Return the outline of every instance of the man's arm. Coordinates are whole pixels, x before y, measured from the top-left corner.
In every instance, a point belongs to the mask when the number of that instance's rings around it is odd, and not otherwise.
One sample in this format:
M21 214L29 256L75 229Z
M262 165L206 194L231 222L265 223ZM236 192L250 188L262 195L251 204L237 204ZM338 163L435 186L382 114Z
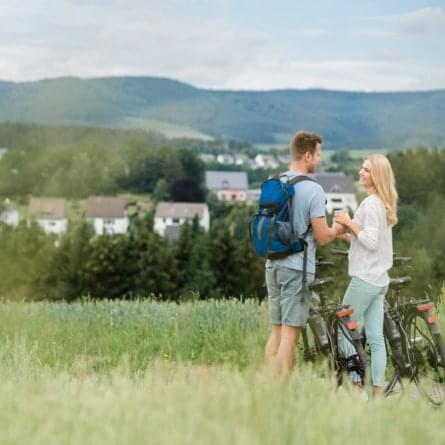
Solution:
M328 244L334 240L338 235L344 232L343 226L335 222L332 227L328 227L327 222L325 217L319 217L311 219L311 223L312 229L315 239L319 245L323 246Z

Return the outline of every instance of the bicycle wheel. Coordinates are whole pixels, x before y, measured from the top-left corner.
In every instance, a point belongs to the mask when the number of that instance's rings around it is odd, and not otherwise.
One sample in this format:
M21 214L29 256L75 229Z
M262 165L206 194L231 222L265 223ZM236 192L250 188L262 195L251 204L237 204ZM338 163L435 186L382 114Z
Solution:
M343 383L343 374L348 373L353 383L364 386L367 375L367 366L368 360L362 344L362 340L360 332L356 331L355 327L351 329L347 326L350 320L341 319L336 316L330 320L330 330L333 347L333 354L335 366L337 374L337 382L339 386Z
M313 333L308 325L301 330L301 341L299 342L300 348L300 352L302 357L305 362L316 362L319 357L319 352Z
M384 396L389 397L400 396L403 392L403 384L401 376L403 376L403 372L400 368L405 361L401 344L399 342L391 344L385 336L385 345L388 359L385 374L385 379Z
M322 376L330 375L334 369L332 357L333 357L332 348L327 329L326 323L319 313L312 313L308 320L308 324L302 331L302 340L300 343L300 352L304 361L312 363L320 371Z
M445 348L443 339L435 322L435 318L430 318L419 312L416 310L409 313L406 319L405 328L407 334L416 372L414 378L414 380L420 392L434 405L441 405L445 397Z

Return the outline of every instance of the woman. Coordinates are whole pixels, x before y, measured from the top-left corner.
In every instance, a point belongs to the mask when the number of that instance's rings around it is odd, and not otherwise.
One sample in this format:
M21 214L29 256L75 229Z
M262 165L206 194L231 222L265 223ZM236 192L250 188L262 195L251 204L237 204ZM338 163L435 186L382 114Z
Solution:
M354 310L352 317L356 320L364 319L367 340L371 350L371 369L374 397L380 396L384 380L384 376L386 365L386 354L383 329L384 298L388 288L389 280L388 271L392 266L393 251L392 242L392 228L397 222L397 196L394 177L390 163L384 155L376 154L366 158L359 172L360 184L365 190L367 195L351 219L347 213L337 211L334 217L335 221L343 225L350 241L348 270L351 280L343 299L343 304L349 304Z

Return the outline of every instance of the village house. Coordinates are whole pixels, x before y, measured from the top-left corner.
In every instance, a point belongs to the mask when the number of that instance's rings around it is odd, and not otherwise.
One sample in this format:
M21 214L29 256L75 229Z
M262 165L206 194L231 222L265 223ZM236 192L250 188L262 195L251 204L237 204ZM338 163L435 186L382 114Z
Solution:
M66 232L68 225L68 221L66 209L66 201L62 198L30 198L28 209L29 218L28 223L29 224L34 221L47 233L51 233L60 235Z
M199 154L198 157L200 160L207 164L208 163L214 163L216 160L216 158L214 154L210 154L204 153L203 154Z
M180 226L187 221L191 223L194 218L197 217L199 224L205 231L209 231L210 221L209 210L207 204L201 203L167 202L160 202L157 206L154 221L154 231L160 235L165 236L171 239L175 239L179 236Z
M239 154L235 154L234 157L235 165L240 166L245 166L250 167L252 164L252 159L247 156L247 155L240 153Z
M127 233L129 226L129 221L127 208L128 204L126 199L121 197L90 196L87 202L86 217L88 222L92 224L97 235L108 234L123 234Z
M17 227L20 220L20 216L18 210L14 208L11 204L10 200L7 197L1 205L0 203L0 222L9 225L13 227Z
M266 154L258 154L255 158L255 163L257 167L257 168L274 169L278 168L279 164L276 159L275 156Z
M219 154L218 156L217 154L216 160L219 164L226 165L231 165L235 164L235 158L233 155L229 154Z
M247 172L219 171L206 171L205 178L206 182L206 186L211 192L215 193L218 199L222 201L234 201L245 202L247 197L248 183Z
M336 210L343 210L347 211L349 209L354 212L357 208L356 189L353 181L351 177L347 176L342 172L316 172L315 178L323 188L325 192L327 202L326 207L327 212L331 213Z
M279 163L279 164L289 166L291 161L289 155L279 155L278 154L277 159Z
M246 201L250 203L257 203L259 199L260 195L261 189L249 189L247 193Z

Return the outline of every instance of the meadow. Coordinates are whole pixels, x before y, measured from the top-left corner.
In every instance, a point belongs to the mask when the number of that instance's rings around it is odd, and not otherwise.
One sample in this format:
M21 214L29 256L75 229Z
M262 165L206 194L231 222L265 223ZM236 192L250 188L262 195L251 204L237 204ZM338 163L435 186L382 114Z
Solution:
M337 391L331 374L325 368L299 363L297 371L288 382L275 382L272 370L262 367L262 354L268 331L267 306L253 301L241 302L233 300L184 303L180 305L150 301L85 301L70 304L42 302L0 304L0 443L5 444L230 444L292 444L321 443L339 444L352 439L364 444L378 443L405 444L433 441L440 443L445 433L442 408L432 409L424 401L406 395L400 398L364 402L357 393L346 387Z

